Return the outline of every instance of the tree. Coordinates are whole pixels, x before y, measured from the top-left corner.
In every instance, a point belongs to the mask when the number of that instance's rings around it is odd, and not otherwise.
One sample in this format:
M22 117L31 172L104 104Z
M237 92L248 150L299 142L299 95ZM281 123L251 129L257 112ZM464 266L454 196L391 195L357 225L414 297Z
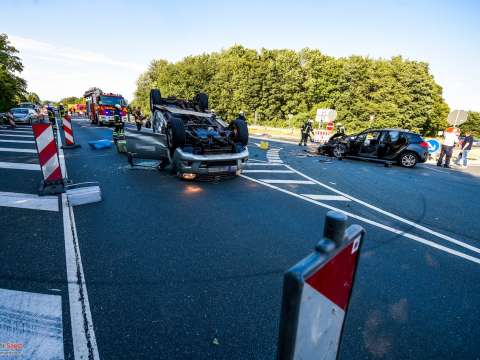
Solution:
M41 102L40 98L37 94L33 92L28 92L30 93L27 93L25 98L26 100L27 101L36 104L40 104Z
M20 100L24 98L26 93L26 81L15 74L19 73L24 69L20 59L16 54L18 52L10 43L6 34L0 34L0 111L5 110L17 104Z
M468 116L467 121L460 126L461 131L463 134L468 131L469 132L474 136L476 137L480 137L480 112L475 112L471 111Z
M421 132L428 135L444 128L449 109L442 96L442 89L434 80L427 63L403 59L400 55L389 59L374 59L358 56L335 58L323 54L318 50L308 48L297 52L289 49L262 49L258 51L237 45L222 51L187 57L175 63L164 60L153 60L146 72L138 78L133 106L141 106L144 111L148 111L148 96L151 88L156 87L160 89L163 96L176 96L190 99L201 90L210 95L210 107L227 120L233 118L242 109L251 119L255 112L260 115L260 123L278 126L290 126L289 114L294 115L293 123L298 126L306 119L315 116L316 108L333 108L337 110L338 122L342 122L350 133L373 127L399 127Z

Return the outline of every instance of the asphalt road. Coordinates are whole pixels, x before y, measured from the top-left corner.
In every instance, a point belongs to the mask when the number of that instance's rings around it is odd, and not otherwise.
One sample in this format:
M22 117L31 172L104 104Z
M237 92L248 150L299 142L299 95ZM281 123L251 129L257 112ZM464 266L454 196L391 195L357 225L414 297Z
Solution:
M76 228L98 351L101 359L275 359L283 272L311 252L322 235L325 214L331 208L350 213L349 223L358 223L367 230L340 349L340 359L434 359L443 358L476 359L480 358L480 309L480 237L479 176L423 166L414 169L386 168L379 164L349 160L337 161L311 156L295 145L270 142L271 152L260 151L253 138L249 146L251 162L242 177L217 183L181 181L171 174L150 168L130 168L125 157L114 149L92 150L86 141L111 137L111 129L90 126L85 120L75 120L74 125L76 139L82 148L64 151L69 178L75 182L96 181L102 186L103 202L74 208ZM0 210L2 229L0 273L0 288L61 296L65 358L73 358L71 323L66 276L62 211L44 211L2 206ZM0 192L35 194L40 176L39 171L0 169ZM0 162L37 163L35 155L0 150ZM25 149L31 144L13 144Z

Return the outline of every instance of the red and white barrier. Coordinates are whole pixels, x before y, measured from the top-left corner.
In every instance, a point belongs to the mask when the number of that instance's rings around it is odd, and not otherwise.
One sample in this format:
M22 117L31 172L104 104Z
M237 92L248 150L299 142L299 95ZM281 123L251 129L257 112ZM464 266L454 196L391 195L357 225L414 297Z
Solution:
M59 161L58 153L53 131L51 124L43 123L32 124L33 133L35 138L39 161L43 176L43 180L41 184L40 191L40 195L52 194L56 194L64 192L64 181Z
M74 134L73 133L73 128L71 120L71 118L68 114L64 116L63 121L63 127L65 139L65 143L66 143L62 148L66 149L79 147L81 145L75 144Z
M315 129L314 132L314 136L313 141L316 143L326 143L333 133L333 131L326 130L320 129Z
M305 360L328 359L335 360L337 356L344 321L354 280L360 244L364 235L364 231L359 225L352 225L345 231L346 216L340 213L328 212L326 221L324 237L316 247L316 251L290 269L285 275L284 282L278 353L277 359L282 360L300 359Z

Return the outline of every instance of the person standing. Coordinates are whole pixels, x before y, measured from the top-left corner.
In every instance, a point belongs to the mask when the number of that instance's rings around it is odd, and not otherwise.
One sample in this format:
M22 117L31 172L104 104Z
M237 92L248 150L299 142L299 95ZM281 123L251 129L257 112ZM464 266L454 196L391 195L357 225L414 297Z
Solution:
M442 166L442 163L445 168L450 168L450 162L455 144L458 143L458 137L456 133L455 134L455 129L446 129L451 131L444 131L444 140L442 145L440 154L439 158L437 162L437 166ZM443 158L445 158L445 162L443 163Z
M461 146L461 152L457 158L455 162L455 164L459 166L460 165L460 161L463 160L463 167L467 168L468 158L468 154L472 148L473 144L473 136L471 136L470 132L467 131L465 134L466 135Z
M307 144L308 139L312 140L313 129L311 120L306 120L301 129L301 139L299 145L300 146L301 146L303 142L303 146L306 146Z
M115 105L114 114L114 126L115 124L113 135L114 142L116 143L118 139L122 137L123 135L123 131L124 125L122 119L122 113L121 106L118 104Z
M135 122L137 127L137 131L140 131L143 123L143 117L141 111L139 107L138 107L134 110L133 114L135 119Z

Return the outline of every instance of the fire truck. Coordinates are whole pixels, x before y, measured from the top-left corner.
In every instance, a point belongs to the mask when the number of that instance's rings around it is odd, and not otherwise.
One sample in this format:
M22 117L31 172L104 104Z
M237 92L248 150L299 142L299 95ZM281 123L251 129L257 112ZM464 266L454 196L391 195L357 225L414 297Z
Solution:
M105 93L99 88L94 87L89 89L84 93L84 97L86 100L86 112L92 124L105 125L114 125L114 115L115 105L119 104L121 107L122 121L126 122L128 118L127 104L122 95L110 93Z

